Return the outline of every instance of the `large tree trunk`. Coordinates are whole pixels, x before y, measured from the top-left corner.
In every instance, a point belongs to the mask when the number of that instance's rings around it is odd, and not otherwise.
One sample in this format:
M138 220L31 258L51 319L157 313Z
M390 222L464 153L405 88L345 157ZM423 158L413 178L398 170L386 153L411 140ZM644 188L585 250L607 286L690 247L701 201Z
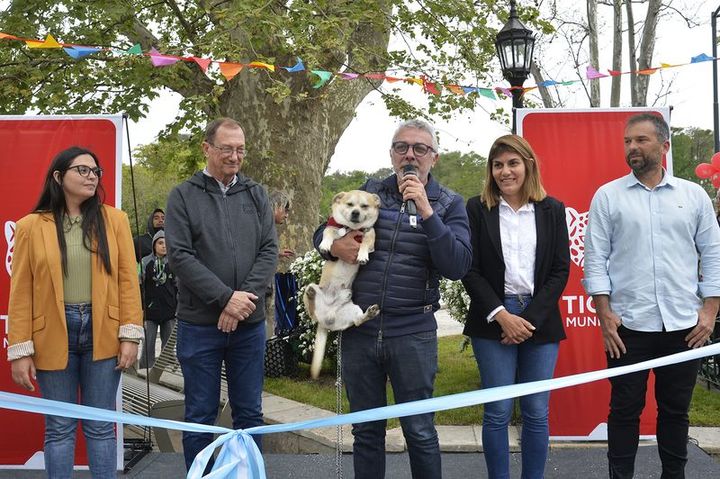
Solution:
M661 0L650 0L648 6L640 47L638 58L638 70L644 70L652 67L652 60L654 49L659 10L662 4ZM647 103L647 95L649 83L649 75L639 75L637 81L637 94L635 106L645 106Z
M587 8L589 45L590 63L593 68L599 68L598 40L597 21L597 0L587 0L586 4ZM601 99L600 85L598 79L590 80L590 107L599 107Z
M635 27L632 2L628 0L626 0L626 6L628 30L628 42L629 64L629 68L631 72L635 72L637 69L637 63L635 45ZM638 106L638 96L637 73L630 73L631 91L631 106Z
M622 45L623 41L622 30L622 0L613 0L613 45L612 68L615 71L621 71L622 67ZM610 107L618 107L620 103L621 83L621 76L612 76L611 85L611 90Z

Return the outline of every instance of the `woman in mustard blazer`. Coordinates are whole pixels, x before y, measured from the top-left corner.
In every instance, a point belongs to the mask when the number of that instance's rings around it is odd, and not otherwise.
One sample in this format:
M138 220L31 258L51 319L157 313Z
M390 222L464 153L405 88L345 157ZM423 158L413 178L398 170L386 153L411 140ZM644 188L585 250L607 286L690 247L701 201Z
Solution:
M83 405L113 410L121 371L134 363L142 333L142 313L132 238L126 213L103 204L104 191L99 183L102 173L95 153L78 147L72 147L59 153L53 160L47 173L40 198L33 212L17 222L11 281L9 308L9 339L8 358L11 362L13 381L32 392L35 388L32 380L37 380L43 398L73 403L78 403L78 389ZM46 471L51 478L70 478L72 474L77 420L47 415L44 454ZM114 425L110 422L82 421L92 478L115 478L117 470Z

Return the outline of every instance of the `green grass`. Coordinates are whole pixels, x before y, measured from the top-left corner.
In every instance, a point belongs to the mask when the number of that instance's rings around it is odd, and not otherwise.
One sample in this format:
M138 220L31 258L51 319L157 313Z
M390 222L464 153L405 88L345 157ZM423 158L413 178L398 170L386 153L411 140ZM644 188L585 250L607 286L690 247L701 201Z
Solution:
M464 336L459 335L439 338L439 370L436 379L434 396L442 396L474 390L479 387L479 376L476 363L470 347L461 350ZM264 390L270 393L331 411L336 410L335 368L327 362L318 381L314 381L309 378L309 370L307 365L301 363L299 376L295 379L283 378L266 378ZM698 385L695 389L690 411L690 423L694 426L720 426L720 392L714 390L708 391L705 386ZM470 425L482 423L482 405L437 412L435 422L439 425ZM343 389L343 412L350 411L347 399ZM398 427L400 422L396 419L388 420L388 428ZM388 404L394 403L391 387L388 384Z

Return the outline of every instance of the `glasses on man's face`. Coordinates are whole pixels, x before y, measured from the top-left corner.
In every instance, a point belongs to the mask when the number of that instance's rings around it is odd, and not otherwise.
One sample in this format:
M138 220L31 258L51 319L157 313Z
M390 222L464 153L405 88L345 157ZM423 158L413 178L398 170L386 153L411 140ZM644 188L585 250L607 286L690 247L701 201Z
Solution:
M244 147L235 148L228 146L217 146L211 143L207 143L212 147L219 151L223 156L230 156L234 153L238 155L238 157L242 158L245 156L245 152Z
M421 143L410 144L406 142L401 141L397 141L392 144L392 148L395 153L401 155L406 154L411 147L414 153L417 157L421 157L426 155L430 151L436 151L428 145Z
M66 169L75 169L81 176L85 177L89 177L91 171L98 179L102 177L103 171L100 167L91 167L83 165L75 165Z

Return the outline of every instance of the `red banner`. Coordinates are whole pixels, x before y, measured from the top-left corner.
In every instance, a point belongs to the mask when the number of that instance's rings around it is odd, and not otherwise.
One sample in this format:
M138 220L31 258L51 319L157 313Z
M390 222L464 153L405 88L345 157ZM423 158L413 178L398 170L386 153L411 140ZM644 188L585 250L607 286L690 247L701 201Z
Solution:
M0 335L2 339L2 353L0 357L0 390L14 393L40 395L36 392L29 393L12 382L9 363L7 359L8 305L11 265L14 241L15 222L30 212L37 202L48 166L55 155L62 150L74 145L87 148L96 153L104 172L102 182L106 195L106 203L110 205L119 204L122 155L122 116L68 116L0 116L0 200L0 223L3 229L4 240L0 242L4 260L0 272ZM4 410L0 414L0 467L43 468L43 455L44 424L43 415ZM86 465L84 442L80 441L76 450L75 464ZM118 428L118 463L122 466L122 428ZM80 427L77 436L82 436Z
M544 184L549 194L564 202L570 237L571 267L569 280L560 302L560 308L568 338L561 343L555 377L607 368L600 327L591 298L586 295L582 286L584 251L584 237L590 203L596 190L605 183L627 174L629 169L625 161L623 137L625 121L631 115L647 111L659 112L669 124L669 108L650 109L537 110L523 109L517 112L518 133L530 142L538 157ZM609 409L610 385L607 380L584 385L552 391L550 405L550 435L557 439L602 440L607 438L606 422ZM640 430L642 436L655 435L655 418L654 381L651 374L645 408L641 419ZM665 159L668 170L672 172L671 152Z

